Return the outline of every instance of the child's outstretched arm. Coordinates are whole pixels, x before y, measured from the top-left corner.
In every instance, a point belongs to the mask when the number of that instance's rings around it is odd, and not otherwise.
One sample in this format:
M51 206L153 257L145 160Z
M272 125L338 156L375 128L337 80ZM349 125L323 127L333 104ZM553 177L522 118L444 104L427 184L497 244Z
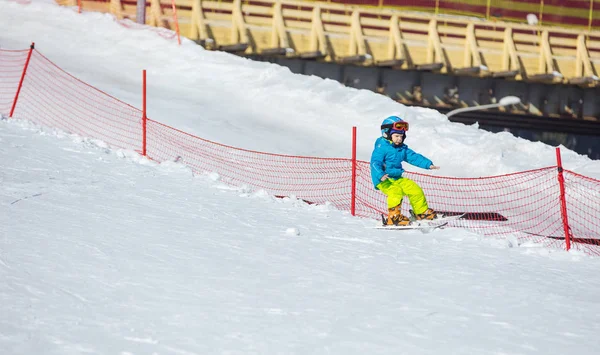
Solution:
M407 150L406 161L411 164L415 166L419 167L423 169L435 169L438 167L432 164L434 163L429 159L420 154L415 152L409 148L407 148Z

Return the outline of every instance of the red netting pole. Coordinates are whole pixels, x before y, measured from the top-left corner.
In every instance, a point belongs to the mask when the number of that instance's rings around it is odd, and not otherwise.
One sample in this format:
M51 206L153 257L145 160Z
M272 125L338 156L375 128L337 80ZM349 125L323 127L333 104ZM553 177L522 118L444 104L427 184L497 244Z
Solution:
M561 215L562 216L563 226L565 234L566 248L567 251L570 250L571 244L569 229L567 212L567 208L565 194L564 180L562 163L560 149L558 146L556 149L557 164L558 172L558 179L560 190Z
M26 73L34 47L34 43L30 44L30 48L23 70L18 87L9 116L11 118L12 118L18 99Z
M352 129L352 171L351 194L351 215L355 217L356 203L356 181L357 169L356 146L357 130L355 125Z
M178 19L177 14L175 0L172 0L172 4L173 16L175 24L176 32L177 34L178 44L181 45L180 32L178 23Z
M146 157L147 137L147 124L146 101L146 71L144 68L143 73L143 89L142 96L143 96L142 113L142 155Z

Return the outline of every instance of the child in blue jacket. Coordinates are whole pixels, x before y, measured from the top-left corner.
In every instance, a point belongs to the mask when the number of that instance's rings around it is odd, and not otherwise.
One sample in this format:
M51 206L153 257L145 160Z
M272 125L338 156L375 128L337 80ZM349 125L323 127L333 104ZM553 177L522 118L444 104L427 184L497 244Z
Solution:
M410 179L401 177L404 171L402 165L403 161L424 169L439 169L431 160L415 152L403 144L409 125L398 116L389 116L382 122L381 127L382 136L376 140L370 163L372 177L375 188L383 192L387 197L389 214L386 223L388 225L410 225L410 220L401 213L401 203L404 196L408 196L412 209L416 216L417 220L438 218L436 212L428 206L425 196L420 186Z

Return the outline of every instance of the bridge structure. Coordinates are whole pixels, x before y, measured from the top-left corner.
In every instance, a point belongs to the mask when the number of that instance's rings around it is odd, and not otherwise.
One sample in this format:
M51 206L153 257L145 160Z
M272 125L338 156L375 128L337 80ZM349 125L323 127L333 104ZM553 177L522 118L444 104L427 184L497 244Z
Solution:
M307 59L311 58L331 62L434 71L451 74L500 77L518 80L591 86L597 86L600 80L596 74L600 59L600 31L583 30L495 21L475 18L454 17L397 10L385 7L377 8L311 1L277 0L244 1L240 0L177 0L171 1L147 0L146 24L175 29L175 9L181 34L199 42L210 48L243 54L274 55ZM136 19L136 0L116 0L98 1L82 0L82 8L86 10L110 12L118 18ZM76 5L77 0L59 0L61 4Z

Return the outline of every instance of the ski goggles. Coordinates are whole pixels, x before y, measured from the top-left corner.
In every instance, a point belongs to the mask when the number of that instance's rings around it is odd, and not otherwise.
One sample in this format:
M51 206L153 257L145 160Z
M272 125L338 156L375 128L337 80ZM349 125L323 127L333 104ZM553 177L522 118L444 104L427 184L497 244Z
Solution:
M400 122L395 122L391 124L382 125L381 128L382 129L388 129L400 131L408 131L409 127L409 126L408 122L402 121Z

